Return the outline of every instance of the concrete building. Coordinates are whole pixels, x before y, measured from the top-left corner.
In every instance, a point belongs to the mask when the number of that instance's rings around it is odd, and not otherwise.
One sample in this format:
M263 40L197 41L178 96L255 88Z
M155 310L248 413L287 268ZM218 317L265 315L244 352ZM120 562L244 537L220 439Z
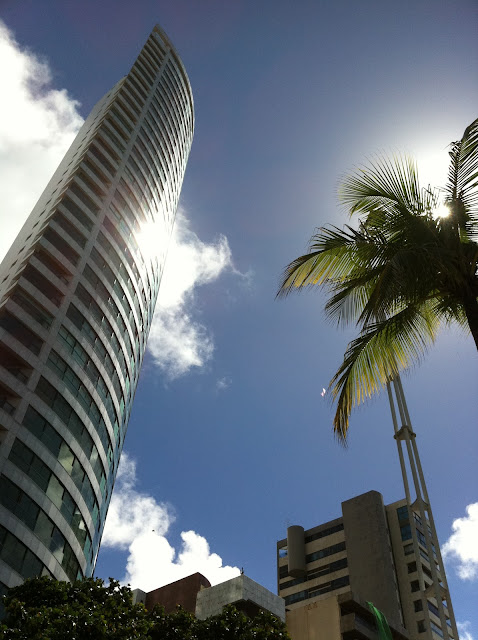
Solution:
M289 526L286 539L277 542L278 594L285 598L288 628L293 640L308 640L375 639L389 636L377 635L377 616L380 612L385 616L393 638L417 640L458 640L458 634L436 531L418 451L400 380L391 381L388 389L394 427L406 498L385 507L381 494L373 491L343 502L341 517L304 531L301 526ZM372 614L369 602L379 611Z
M139 589L133 590L133 601L136 603L142 602L147 610L151 610L155 605L159 605L163 607L166 613L174 612L179 605L189 613L196 614L197 595L203 590L211 587L210 582L201 573L196 573L154 590L150 592L144 592Z
M221 613L224 606L231 604L250 617L256 616L262 610L270 612L281 620L285 622L285 609L284 600L245 575L241 574L229 580L198 592L196 606L196 616L201 620Z
M194 128L193 98L186 72L171 42L159 27L155 27L127 76L120 80L95 106L0 266L0 589L19 584L27 577L46 574L65 581L89 575L93 572L153 314ZM146 247L141 237L157 238L155 247Z
M366 603L370 601L385 614L394 638L408 638L403 622L393 555L390 540L386 508L379 493L373 491L342 503L342 517L304 531L300 526L289 527L287 538L277 543L278 565L278 594L284 598L287 612L287 624L293 640L310 640L325 637L335 640L343 638L373 638L374 618Z
M178 605L193 614L201 620L220 614L226 605L232 604L240 611L252 618L256 616L261 610L270 612L281 620L285 622L285 607L283 598L276 595L243 574L214 586L200 573L196 573L147 593L135 588L133 592L133 599L135 603L142 602L149 611L157 604L162 605L167 613L174 611Z

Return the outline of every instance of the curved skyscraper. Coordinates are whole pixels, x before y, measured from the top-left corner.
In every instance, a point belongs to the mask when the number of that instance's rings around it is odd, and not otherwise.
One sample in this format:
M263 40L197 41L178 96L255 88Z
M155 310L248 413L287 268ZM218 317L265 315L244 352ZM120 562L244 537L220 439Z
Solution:
M128 75L117 83L93 109L0 267L0 590L42 573L64 581L92 575L119 461L159 287L194 128L193 100L190 85L181 61L164 32L156 26ZM144 244L147 237L158 238L154 247Z

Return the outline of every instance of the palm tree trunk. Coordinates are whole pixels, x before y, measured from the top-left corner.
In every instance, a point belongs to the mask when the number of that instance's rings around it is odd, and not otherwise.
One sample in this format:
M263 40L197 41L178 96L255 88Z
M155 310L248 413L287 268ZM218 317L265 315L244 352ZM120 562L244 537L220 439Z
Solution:
M464 300L464 308L469 327L471 332L474 339L477 350L478 350L478 302L476 298L471 296Z

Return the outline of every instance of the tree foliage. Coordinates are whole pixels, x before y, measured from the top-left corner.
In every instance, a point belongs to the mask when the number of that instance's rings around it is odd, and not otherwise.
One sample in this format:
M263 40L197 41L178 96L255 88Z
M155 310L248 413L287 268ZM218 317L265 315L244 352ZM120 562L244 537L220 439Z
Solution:
M352 216L358 216L358 229L347 225L344 229L330 226L319 228L311 238L308 252L290 263L285 269L278 295L284 296L295 290L324 285L330 293L325 312L340 325L354 322L359 329L359 336L349 344L342 363L329 385L333 398L338 402L333 431L345 442L352 409L383 387L402 370L419 361L436 337L440 325L455 322L471 332L478 348L478 118L467 127L461 139L451 144L448 182L444 189L420 188L415 162L407 158L381 159L359 169L343 181L339 196ZM440 215L439 206L446 206L447 216Z
M149 613L142 604L133 605L130 587L121 587L117 581L111 579L108 586L100 579L90 578L72 583L60 582L47 577L29 579L22 585L12 588L5 597L6 616L0 628L1 640L218 640L290 640L284 624L268 612L260 612L255 618L249 618L231 606L226 606L221 614L202 621L179 607L175 613L166 614L163 608L157 606Z

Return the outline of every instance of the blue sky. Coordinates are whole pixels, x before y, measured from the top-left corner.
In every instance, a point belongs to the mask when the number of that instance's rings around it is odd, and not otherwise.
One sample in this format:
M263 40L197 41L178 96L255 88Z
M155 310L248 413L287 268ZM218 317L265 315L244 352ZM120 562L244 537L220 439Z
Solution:
M275 591L275 540L282 538L289 523L310 527L340 515L340 502L369 489L379 490L388 504L403 496L390 415L384 395L353 413L348 449L339 446L331 433L333 407L321 394L338 366L353 331L340 331L323 317L323 294L310 292L277 302L274 298L283 266L303 251L314 228L327 223L342 225L347 218L336 202L339 177L375 153L404 151L416 156L425 184L443 182L447 161L446 148L477 115L477 7L473 1L364 2L260 2L109 0L94 2L3 0L1 7L3 52L13 57L1 70L3 92L0 138L0 180L4 196L2 252L33 205L79 125L97 100L127 72L156 21L166 30L186 66L195 98L196 130L183 187L179 223L151 345L138 388L125 447L128 454L112 510L107 543L98 556L97 576L135 579L134 587L153 588L199 568L214 581L226 579L242 566L250 577ZM450 553L446 570L458 622L468 621L461 638L478 638L478 559L473 538L478 504L477 357L472 339L452 329L444 331L422 365L404 377L405 390L423 462L441 544L457 531L450 545L463 557Z

